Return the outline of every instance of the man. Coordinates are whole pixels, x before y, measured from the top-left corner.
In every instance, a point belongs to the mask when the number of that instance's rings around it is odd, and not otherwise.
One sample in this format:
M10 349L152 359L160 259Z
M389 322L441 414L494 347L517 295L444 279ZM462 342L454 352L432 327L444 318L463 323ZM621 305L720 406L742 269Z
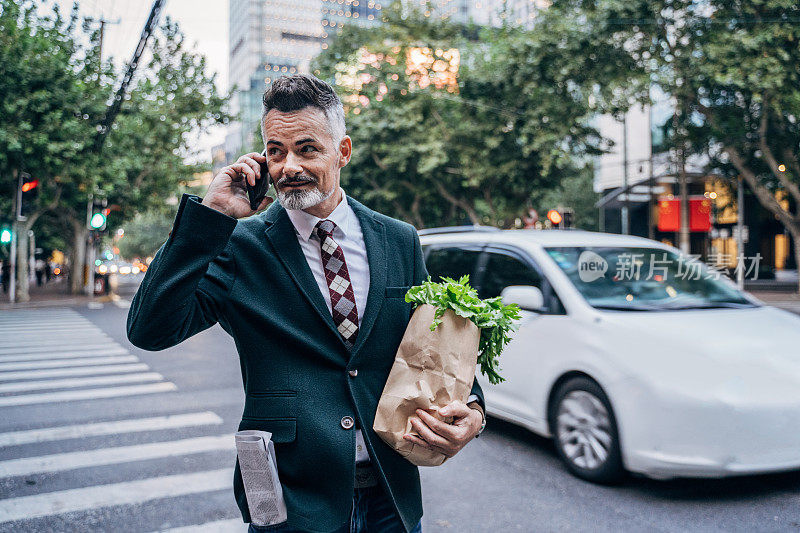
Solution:
M352 142L346 134L342 104L330 86L314 77L301 75L278 78L264 94L262 124L270 175L279 202L266 197L255 212L250 209L244 180L254 185L265 156L249 153L216 174L204 198L184 194L169 238L155 256L133 300L126 329L132 343L146 350L160 350L174 345L218 322L234 338L239 354L246 399L239 430L258 429L271 432L289 520L267 527L250 525L250 531L341 531L420 532L422 507L418 468L396 453L371 430L377 405L413 307L403 299L407 289L427 278L418 236L413 226L371 210L345 194L340 185L340 170L350 161ZM458 400L440 410L441 415L455 417L449 425L420 410L411 423L420 436L406 435L407 440L453 456L481 430L484 410L483 393L476 379L466 405ZM245 523L250 517L237 460L234 471L234 493Z

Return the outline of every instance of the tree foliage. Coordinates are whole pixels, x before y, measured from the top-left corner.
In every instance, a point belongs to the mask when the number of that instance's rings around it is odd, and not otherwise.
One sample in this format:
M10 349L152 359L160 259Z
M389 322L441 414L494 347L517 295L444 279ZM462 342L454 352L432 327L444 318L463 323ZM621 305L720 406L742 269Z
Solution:
M603 150L603 142L589 120L607 101L603 87L586 80L585 66L560 46L576 46L567 37L559 38L543 27L532 30L466 27L427 17L408 6L403 10L398 5L387 11L383 25L371 28L348 27L341 31L330 47L315 60L315 74L335 84L346 105L349 136L353 138L354 151L346 176L348 190L378 209L414 223L418 227L467 223L512 226L527 207L552 208L541 204L545 194L586 165L586 157ZM447 75L457 63L457 83L447 83ZM597 75L619 75L610 69ZM567 32L571 26L558 22Z
M628 54L630 68L624 72L632 80L649 79L674 101L674 114L668 125L665 147L679 152L708 155L708 170L730 178L741 176L763 207L782 223L794 240L796 262L800 264L800 163L800 53L800 4L790 0L757 0L745 2L734 0L595 0L591 2L556 1L550 10L564 17L583 17L592 23L582 28L594 42L614 43L618 51Z
M143 260L147 257L153 255L166 240L173 223L173 215L158 211L150 211L137 214L132 220L126 222L125 233L119 240L118 244L120 256L129 259L139 258Z
M77 4L66 18L55 6L50 14L40 15L36 1L0 0L0 203L0 208L10 215L17 174L24 171L39 179L40 191L33 211L18 233L24 237L42 215L51 212L72 229L72 273L81 271L82 249L86 236L86 215L89 198L104 199L112 209L108 224L112 230L137 212L163 206L165 200L201 167L184 164L184 158L194 152L190 135L215 124L228 122L227 96L218 94L214 77L205 73L205 59L186 46L179 26L168 18L153 35L119 114L100 153L93 148L98 128L121 78L111 60L99 61L99 32L79 16ZM73 279L73 290L79 289L79 279ZM19 276L24 279L24 263Z

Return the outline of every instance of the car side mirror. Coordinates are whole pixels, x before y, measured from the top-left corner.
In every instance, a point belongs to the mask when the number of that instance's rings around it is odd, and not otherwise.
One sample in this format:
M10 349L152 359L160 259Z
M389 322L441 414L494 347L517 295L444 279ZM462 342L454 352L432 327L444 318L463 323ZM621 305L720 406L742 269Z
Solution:
M540 313L544 312L544 298L541 290L537 287L521 285L512 285L503 289L501 293L501 297L504 304L516 303L522 309Z

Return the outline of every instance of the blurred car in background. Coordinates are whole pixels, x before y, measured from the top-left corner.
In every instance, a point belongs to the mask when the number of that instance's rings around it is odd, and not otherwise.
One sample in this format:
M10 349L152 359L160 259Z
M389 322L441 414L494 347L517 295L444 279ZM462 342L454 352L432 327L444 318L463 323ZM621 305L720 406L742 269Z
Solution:
M103 261L96 269L96 273L105 274L134 275L146 271L147 266L139 261L129 262L117 260L109 260L107 261Z
M552 437L558 454L573 474L594 482L618 481L626 471L657 478L688 477L714 477L800 468L800 317L762 303L696 259L686 257L672 246L639 237L572 230L504 230L472 226L419 231L430 277L467 275L481 298L502 296L505 303L517 303L523 309L520 325L499 360L504 382L493 386L477 371L489 414L525 427L542 436Z

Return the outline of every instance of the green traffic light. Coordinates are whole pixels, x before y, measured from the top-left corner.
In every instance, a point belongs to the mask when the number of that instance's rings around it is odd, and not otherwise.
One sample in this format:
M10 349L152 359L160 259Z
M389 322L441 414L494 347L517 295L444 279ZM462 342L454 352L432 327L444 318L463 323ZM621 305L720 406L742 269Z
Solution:
M11 231L7 228L3 228L0 232L0 243L5 244L10 243L11 241L12 236Z
M90 227L93 229L99 229L104 225L106 221L106 217L101 213L95 213L90 220Z

